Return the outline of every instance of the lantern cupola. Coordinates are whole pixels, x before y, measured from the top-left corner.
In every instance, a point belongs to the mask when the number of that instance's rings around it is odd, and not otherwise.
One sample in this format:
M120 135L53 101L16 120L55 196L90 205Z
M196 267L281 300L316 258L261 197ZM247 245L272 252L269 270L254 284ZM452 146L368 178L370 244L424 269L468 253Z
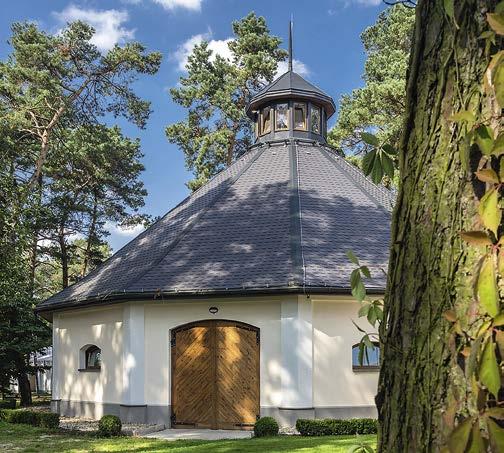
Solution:
M289 54L288 71L275 80L254 96L246 108L247 115L255 122L255 143L295 138L306 139L326 143L327 127L327 120L335 113L335 104L331 97L293 71L292 44L292 24L290 24L289 35Z

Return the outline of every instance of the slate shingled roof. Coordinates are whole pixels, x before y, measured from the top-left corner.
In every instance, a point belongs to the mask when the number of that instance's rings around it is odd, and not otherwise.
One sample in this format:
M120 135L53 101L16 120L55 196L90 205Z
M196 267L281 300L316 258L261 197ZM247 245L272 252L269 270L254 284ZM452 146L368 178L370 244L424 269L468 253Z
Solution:
M322 90L306 80L298 74L292 71L288 71L282 75L255 95L251 100L247 108L247 111L250 117L252 112L261 104L270 99L290 98L294 97L299 99L308 98L312 100L317 100L326 107L327 116L330 117L335 111L335 106L332 98L322 91Z
M245 294L284 292L348 292L350 274L353 267L345 254L350 248L376 276L367 286L378 291L383 290L385 282L380 268L387 267L390 222L393 197L389 191L372 183L357 169L338 156L328 146L296 140L254 146L231 166L183 201L152 226L134 239L86 277L40 304L37 311L50 311L62 307L104 303L114 300L182 296Z

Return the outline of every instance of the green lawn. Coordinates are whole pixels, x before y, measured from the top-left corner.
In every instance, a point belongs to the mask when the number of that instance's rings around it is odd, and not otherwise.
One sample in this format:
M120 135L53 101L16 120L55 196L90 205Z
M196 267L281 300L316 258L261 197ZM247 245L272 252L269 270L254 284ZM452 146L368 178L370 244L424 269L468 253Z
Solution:
M164 452L177 453L181 452L198 453L223 453L246 452L270 453L277 452L323 452L346 453L350 446L356 443L356 436L349 436L309 438L286 436L270 438L217 441L178 441L172 442L152 439L148 439L124 437L112 439L102 439L91 436L51 433L46 430L25 425L17 425L0 422L0 451L33 452L143 452ZM359 439L367 441L374 446L376 438L372 435L358 437Z

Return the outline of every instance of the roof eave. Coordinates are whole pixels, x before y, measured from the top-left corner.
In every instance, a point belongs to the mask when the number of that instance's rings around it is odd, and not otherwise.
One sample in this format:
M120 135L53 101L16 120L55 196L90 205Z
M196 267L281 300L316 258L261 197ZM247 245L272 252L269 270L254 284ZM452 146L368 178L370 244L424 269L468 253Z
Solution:
M99 305L109 305L127 301L154 300L164 300L186 298L202 298L225 297L269 295L292 294L336 294L347 295L351 294L351 287L317 286L297 286L286 286L259 288L241 288L219 289L158 291L140 292L128 292L112 293L92 296L85 299L72 299L57 303L48 304L46 305L42 304L35 307L35 312L47 319L52 318L52 313L62 310L76 308L82 308ZM385 291L385 287L368 288L368 294L381 294Z
M252 112L258 109L259 106L271 100L290 98L295 98L313 101L322 105L326 109L327 118L329 118L335 113L336 109L333 99L328 96L323 95L309 91L301 90L296 89L296 90L289 89L287 90L269 91L263 94L260 94L252 98L246 109L246 113L249 118L253 119Z

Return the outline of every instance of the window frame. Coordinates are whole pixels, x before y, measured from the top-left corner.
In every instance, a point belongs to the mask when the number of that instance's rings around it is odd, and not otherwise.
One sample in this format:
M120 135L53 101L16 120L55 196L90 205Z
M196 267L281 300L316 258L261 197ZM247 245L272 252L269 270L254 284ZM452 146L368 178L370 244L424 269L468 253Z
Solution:
M308 127L308 121L307 114L308 110L307 105L306 103L298 101L294 101L292 110L293 112L293 126L294 130L303 131L307 131ZM296 107L301 105L301 109L303 113L303 127L296 127Z
M267 134L271 133L272 129L271 121L273 107L271 106L266 106L261 109L260 113L259 124L259 136L267 135ZM264 111L269 108L269 112L270 122L269 127L267 131L264 130Z
M96 345L92 344L88 344L80 349L80 362L81 368L77 371L88 371L97 372L101 371L101 355L102 351L101 348ZM99 361L100 365L96 366L90 365L89 363L91 355L96 352L100 355Z
M380 365L370 365L362 364L364 365L354 364L353 355L354 349L359 347L360 343L357 343L352 346L351 351L352 369L355 373L355 371L360 372L364 371L364 372L368 371L370 372L379 371L380 369ZM380 355L378 357L378 363L379 363L381 352L380 346L378 342L374 341L373 340L373 344L378 350Z
M312 104L310 106L310 127L309 131L314 134L320 135L324 134L322 132L322 108L316 105ZM314 125L313 120L313 111L318 111L318 132L314 131L313 126Z
M288 100L287 102L277 103L274 110L275 111L274 120L274 128L275 132L288 131L290 127L290 108ZM285 128L278 128L277 126L277 122L278 108L281 104L286 106L286 124L287 124Z

